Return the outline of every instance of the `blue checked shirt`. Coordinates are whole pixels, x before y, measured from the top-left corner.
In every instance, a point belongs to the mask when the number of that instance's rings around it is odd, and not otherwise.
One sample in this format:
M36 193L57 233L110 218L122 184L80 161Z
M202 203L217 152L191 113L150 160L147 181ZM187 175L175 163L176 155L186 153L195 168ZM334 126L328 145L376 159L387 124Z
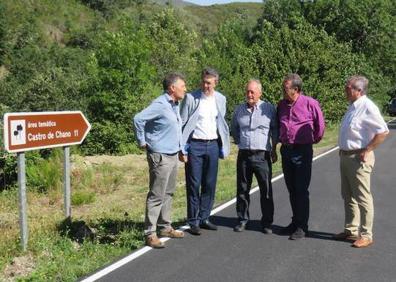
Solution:
M235 143L238 145L239 149L272 151L271 138L274 145L278 140L278 129L276 109L272 104L259 100L253 109L249 109L247 103L244 103L236 107L233 116L231 126L231 132Z
M181 150L181 135L182 137L181 129L182 123L179 111L179 103L174 102L167 93L165 93L157 98L146 108L135 116L133 120L136 134L136 138L140 146L147 145L147 149L153 152L168 154L172 154Z

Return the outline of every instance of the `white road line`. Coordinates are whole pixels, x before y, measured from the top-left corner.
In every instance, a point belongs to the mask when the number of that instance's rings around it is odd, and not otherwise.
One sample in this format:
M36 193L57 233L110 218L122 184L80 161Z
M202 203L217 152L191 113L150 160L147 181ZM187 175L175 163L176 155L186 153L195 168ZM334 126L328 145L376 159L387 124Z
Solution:
M153 249L150 247L146 246L129 255L114 263L110 265L90 276L80 281L83 282L92 282L103 277L118 268L119 268ZM221 211L236 202L236 198L235 198L223 204L212 210L211 215L213 215ZM313 160L314 161L338 149L338 146L315 157ZM283 178L284 174L282 174L272 178L271 182L273 183L279 179ZM188 224L177 229L183 231L189 228ZM260 189L257 187L251 189L250 194L253 194ZM171 238L162 238L160 239L163 243L167 241Z
M325 152L313 158L313 162L314 161L324 156L333 152L334 151L338 150L340 148L337 146L333 148L328 151Z

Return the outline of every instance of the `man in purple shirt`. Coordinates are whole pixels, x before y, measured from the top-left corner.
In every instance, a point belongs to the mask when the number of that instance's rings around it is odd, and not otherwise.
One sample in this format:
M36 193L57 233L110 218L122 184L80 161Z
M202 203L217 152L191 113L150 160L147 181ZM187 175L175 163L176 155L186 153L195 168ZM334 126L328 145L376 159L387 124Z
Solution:
M280 134L279 139L282 144L280 151L282 158L282 166L285 180L288 191L293 215L291 223L280 231L284 234L290 235L289 239L294 240L303 238L308 230L309 208L309 192L308 190L311 178L312 162L313 151L312 144L319 142L323 136L325 127L323 115L318 101L310 97L303 95L302 88L302 80L298 74L288 74L283 81L283 88L284 98L278 103L278 110L279 130Z

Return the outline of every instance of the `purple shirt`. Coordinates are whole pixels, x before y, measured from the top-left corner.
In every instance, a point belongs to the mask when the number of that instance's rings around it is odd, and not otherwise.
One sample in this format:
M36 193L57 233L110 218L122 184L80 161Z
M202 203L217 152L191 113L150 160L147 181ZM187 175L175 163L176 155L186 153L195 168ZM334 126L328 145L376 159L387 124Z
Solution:
M318 143L321 139L323 137L325 126L323 115L319 103L315 99L300 94L300 95L292 105L288 100L284 99L279 102L278 107L279 129L280 134L279 139L282 144L309 144Z

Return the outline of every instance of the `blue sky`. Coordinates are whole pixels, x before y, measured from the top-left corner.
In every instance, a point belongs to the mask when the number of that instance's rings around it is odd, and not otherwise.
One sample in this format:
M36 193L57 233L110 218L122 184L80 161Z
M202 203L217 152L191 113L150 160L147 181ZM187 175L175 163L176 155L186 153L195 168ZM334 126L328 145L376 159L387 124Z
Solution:
M261 3L264 1L260 0L185 0L185 1L200 5L204 6L216 4L223 4L235 2L257 2Z

